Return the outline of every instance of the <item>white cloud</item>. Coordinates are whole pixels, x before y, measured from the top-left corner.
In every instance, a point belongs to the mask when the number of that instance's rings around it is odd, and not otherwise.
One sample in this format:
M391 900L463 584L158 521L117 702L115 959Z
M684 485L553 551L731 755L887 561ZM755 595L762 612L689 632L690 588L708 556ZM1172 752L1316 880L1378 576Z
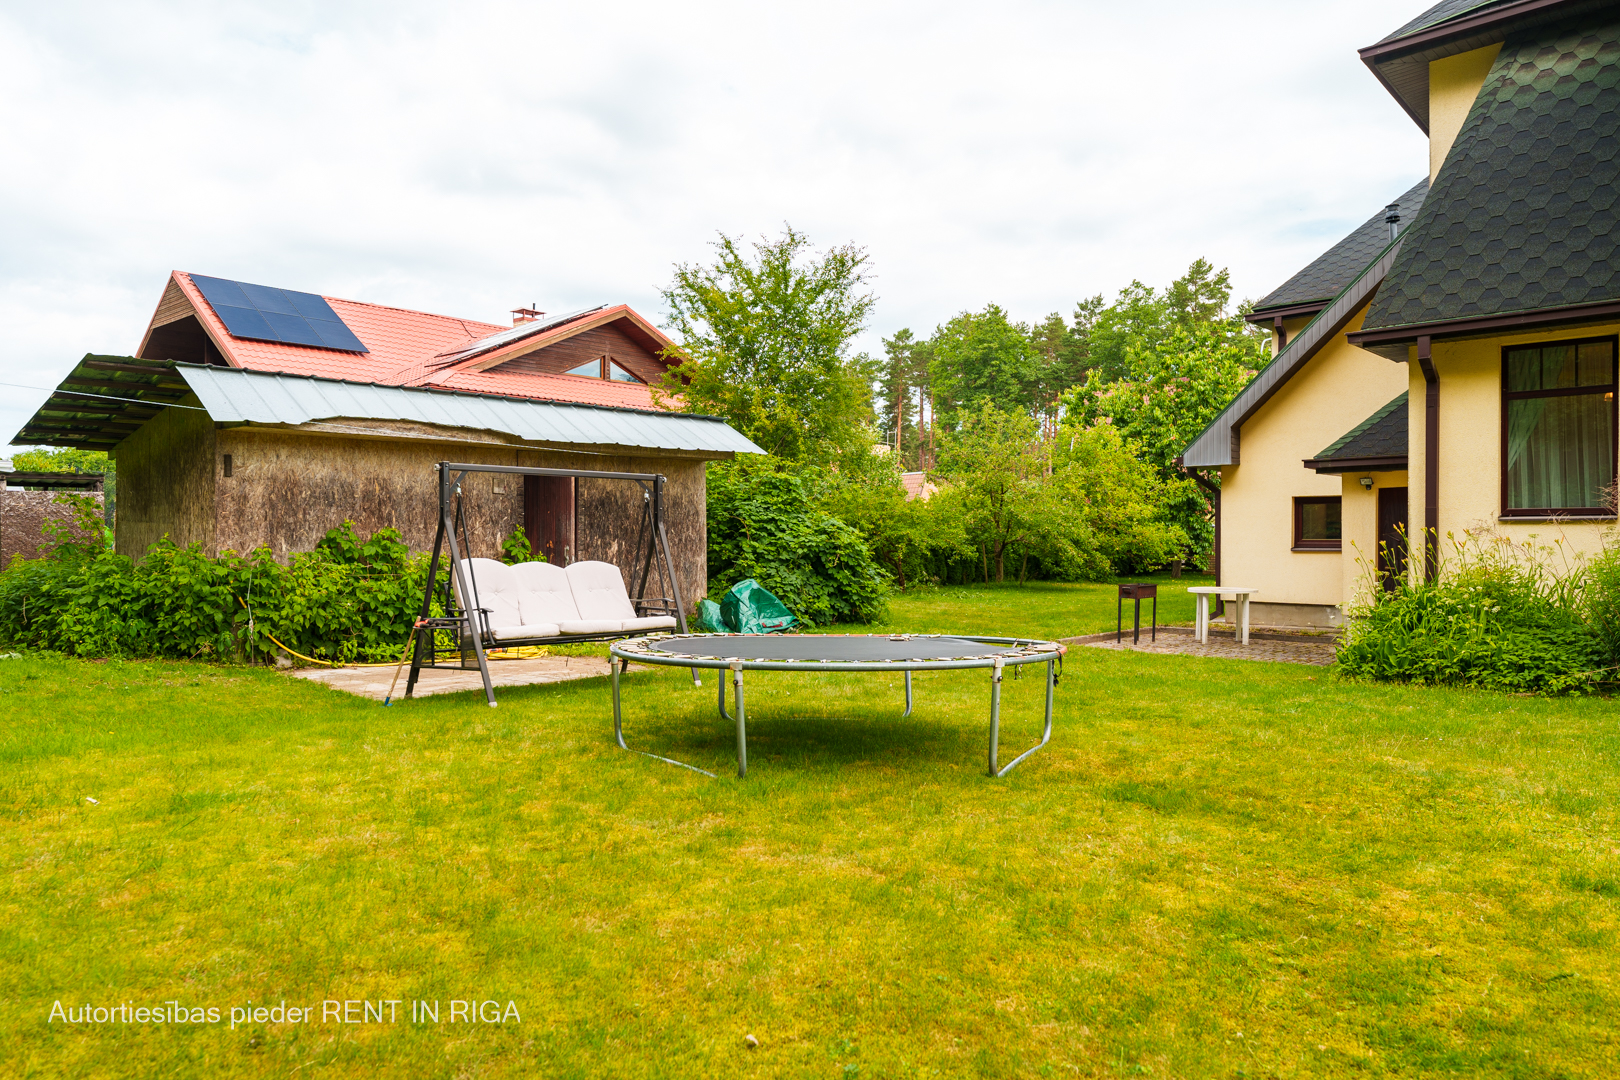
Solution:
M823 246L854 240L871 250L880 299L867 347L902 325L923 332L957 312L993 301L1030 320L1136 278L1163 285L1198 255L1231 268L1238 295L1263 295L1424 173L1424 139L1354 55L1424 6L1383 0L1317 6L1274 0L1239 3L829 3L772 10L761 4L315 4L52 4L0 12L0 315L7 329L0 381L51 387L83 353L133 350L171 268L495 321L530 301L550 311L624 300L656 318L673 262L702 259L715 232L774 235L789 220ZM14 433L45 395L0 386L0 427Z

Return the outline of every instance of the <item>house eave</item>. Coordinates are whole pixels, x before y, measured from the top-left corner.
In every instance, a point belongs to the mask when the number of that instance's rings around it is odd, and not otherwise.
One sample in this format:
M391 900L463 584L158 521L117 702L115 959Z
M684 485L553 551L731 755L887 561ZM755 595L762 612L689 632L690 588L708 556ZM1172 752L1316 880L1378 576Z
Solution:
M1407 361L1407 349L1421 337L1428 337L1432 340L1451 340L1560 327L1573 327L1620 319L1620 300L1503 315L1484 316L1391 328L1363 330L1346 335L1350 344L1401 362Z
M1331 458L1304 459L1304 467L1320 474L1334 474L1367 471L1405 471L1408 467L1408 457L1404 455L1394 456L1338 459Z

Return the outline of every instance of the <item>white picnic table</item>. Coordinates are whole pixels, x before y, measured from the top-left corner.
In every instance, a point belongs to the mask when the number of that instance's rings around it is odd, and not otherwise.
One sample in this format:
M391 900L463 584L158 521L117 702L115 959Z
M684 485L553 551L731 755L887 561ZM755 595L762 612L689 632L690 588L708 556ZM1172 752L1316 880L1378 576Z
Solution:
M1253 588L1228 586L1189 587L1187 591L1196 597L1195 638L1199 643L1207 643L1210 623L1210 601L1212 597L1231 598L1235 602L1237 610L1234 622L1236 629L1236 639L1239 644L1247 644L1249 632L1249 597L1259 591Z

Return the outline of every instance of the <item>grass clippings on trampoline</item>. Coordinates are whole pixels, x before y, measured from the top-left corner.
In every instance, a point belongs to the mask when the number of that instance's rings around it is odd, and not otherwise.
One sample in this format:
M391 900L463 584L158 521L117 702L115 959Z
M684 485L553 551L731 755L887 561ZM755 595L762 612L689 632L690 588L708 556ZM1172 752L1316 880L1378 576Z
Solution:
M1001 782L985 778L985 673L919 675L917 714L901 722L900 676L751 676L751 777L730 777L731 729L714 715L713 681L694 691L684 671L633 673L625 683L631 742L721 772L717 781L622 752L611 744L606 680L503 690L496 710L465 694L386 707L267 672L178 664L15 659L0 664L0 859L0 1076L636 1076L1445 1075L1540 1077L1613 1074L1617 1055L1616 704L1337 684L1318 669L1079 649L1058 692L1054 742ZM275 1003L317 1006L311 1023L52 1024L51 1006ZM440 1024L321 1022L324 1000L439 1000ZM1004 755L1037 736L1041 679L1007 682ZM449 1001L515 1002L521 1022L450 1024Z

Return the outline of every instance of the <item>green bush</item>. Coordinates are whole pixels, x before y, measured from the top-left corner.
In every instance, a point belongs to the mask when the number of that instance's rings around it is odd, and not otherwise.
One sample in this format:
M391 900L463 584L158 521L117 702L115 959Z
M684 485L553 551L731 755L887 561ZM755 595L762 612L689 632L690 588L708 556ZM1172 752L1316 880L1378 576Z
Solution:
M181 549L166 538L151 547L140 564L92 543L61 542L45 558L16 560L0 574L0 645L47 649L83 657L156 657L261 660L279 651L271 635L295 650L329 662L397 661L421 602L427 571L426 556L412 556L395 529L383 529L362 542L349 521L329 531L313 551L294 555L284 567L263 547L244 557L228 551L216 557L204 555L195 545Z
M1353 609L1336 653L1339 670L1351 676L1382 681L1475 686L1495 690L1552 694L1590 692L1605 680L1606 653L1602 634L1583 615L1587 569L1576 565L1556 572L1546 557L1551 551L1494 540L1471 540L1455 545L1455 559L1435 582L1403 583L1393 591L1381 591L1370 577L1363 585L1372 599Z
M785 471L774 461L759 464L734 464L709 468L707 513L709 593L716 597L742 579L753 578L778 597L807 628L838 622L873 623L884 613L888 581L859 533L841 520L811 506L800 478Z

